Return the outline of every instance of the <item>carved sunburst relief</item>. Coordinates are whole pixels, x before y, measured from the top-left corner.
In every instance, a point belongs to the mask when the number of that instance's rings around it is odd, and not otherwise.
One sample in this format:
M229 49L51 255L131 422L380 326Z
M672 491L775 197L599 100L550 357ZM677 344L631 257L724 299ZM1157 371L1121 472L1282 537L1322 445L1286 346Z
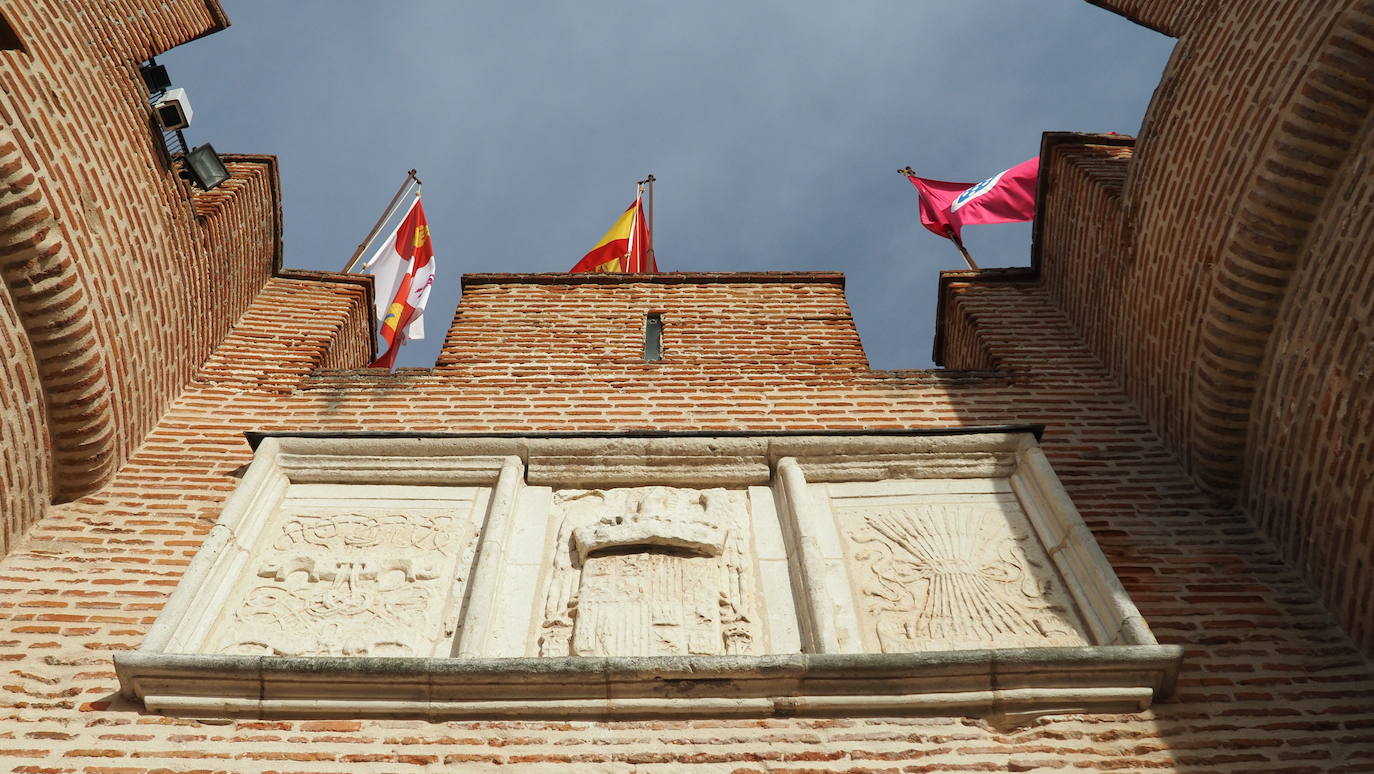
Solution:
M884 653L986 647L1080 645L1085 643L1049 563L1033 556L1033 542L998 509L985 506L917 504L885 507L851 508L843 511L858 576L866 625Z

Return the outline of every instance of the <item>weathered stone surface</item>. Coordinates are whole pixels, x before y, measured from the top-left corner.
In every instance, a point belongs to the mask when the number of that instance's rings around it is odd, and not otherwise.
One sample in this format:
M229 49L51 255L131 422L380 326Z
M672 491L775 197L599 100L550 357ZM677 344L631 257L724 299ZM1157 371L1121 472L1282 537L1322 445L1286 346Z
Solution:
M583 488L551 489L522 482L523 457L489 455L503 449L533 456L565 440L266 438L215 530L137 657L119 661L125 692L160 710L274 713L354 712L389 715L530 716L559 712L597 716L953 711L982 714L1069 704L1087 710L1147 705L1152 695L1170 691L1179 653L1157 646L1029 434L971 434L929 445L916 438L795 437L776 439L733 439L773 469L774 487L604 486L621 472L581 467ZM702 467L697 454L709 438L658 439L653 448L659 469L703 472L709 482L730 463ZM988 477L949 476L961 458L999 460ZM624 449L624 440L581 438L576 446L591 457ZM369 476L390 482L392 471L410 471L428 484L360 483ZM576 677L599 663L606 686L593 692ZM1064 658L1092 661L1096 673L1064 675ZM485 678L448 684L442 676L489 668ZM852 471L855 481L809 482L807 469L832 477ZM240 682L255 670L262 690L257 704ZM1030 664L1007 682L1002 664ZM520 679L520 669L558 678ZM796 651L827 655L816 663ZM744 472L759 463L737 458Z
M115 660L122 682L153 711L181 714L231 714L264 717L327 715L428 718L697 717L824 715L917 715L1136 711L1148 706L1153 696L1164 696L1174 682L1182 650L1176 646L1139 646L1118 648L1047 648L895 654L800 654L756 657L726 656L480 659L353 658L292 658L164 655L140 652L119 654Z

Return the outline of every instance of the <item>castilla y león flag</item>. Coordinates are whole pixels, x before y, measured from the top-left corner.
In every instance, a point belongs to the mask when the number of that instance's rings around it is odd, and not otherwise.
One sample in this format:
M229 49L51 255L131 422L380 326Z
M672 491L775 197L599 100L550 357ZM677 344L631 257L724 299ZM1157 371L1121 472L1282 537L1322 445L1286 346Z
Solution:
M651 247L649 232L645 221L642 197L637 197L594 247L571 269L569 273L600 272L657 272Z
M423 315L434 279L434 258L428 226L421 202L417 196L409 211L393 233L363 266L373 274L379 334L386 342L386 351L370 366L393 368L398 350L404 342L424 338Z
M918 191L921 221L926 228L943 237L958 237L964 225L1030 221L1034 216L1039 157L1035 157L976 184L943 181L907 175Z

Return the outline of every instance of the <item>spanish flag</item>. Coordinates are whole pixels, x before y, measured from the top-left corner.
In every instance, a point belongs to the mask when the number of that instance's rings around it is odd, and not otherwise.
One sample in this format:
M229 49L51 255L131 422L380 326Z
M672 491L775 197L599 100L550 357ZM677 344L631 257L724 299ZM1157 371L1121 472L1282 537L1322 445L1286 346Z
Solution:
M386 352L369 366L393 368L398 350L406 341L424 338L423 315L434 279L434 256L426 218L418 194L409 211L393 233L364 266L373 274L380 336L386 343Z
M651 247L651 239L644 216L642 195L631 204L591 251L586 254L570 271L570 273L601 272L622 272L631 273L658 272Z

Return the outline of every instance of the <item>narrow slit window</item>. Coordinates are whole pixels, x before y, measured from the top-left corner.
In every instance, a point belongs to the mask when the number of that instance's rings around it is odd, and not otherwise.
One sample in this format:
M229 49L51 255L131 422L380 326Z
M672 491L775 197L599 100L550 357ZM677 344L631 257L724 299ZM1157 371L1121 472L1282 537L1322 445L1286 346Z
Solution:
M650 313L646 314L645 327L644 356L645 362L654 362L662 359L662 343L663 321L661 313Z

